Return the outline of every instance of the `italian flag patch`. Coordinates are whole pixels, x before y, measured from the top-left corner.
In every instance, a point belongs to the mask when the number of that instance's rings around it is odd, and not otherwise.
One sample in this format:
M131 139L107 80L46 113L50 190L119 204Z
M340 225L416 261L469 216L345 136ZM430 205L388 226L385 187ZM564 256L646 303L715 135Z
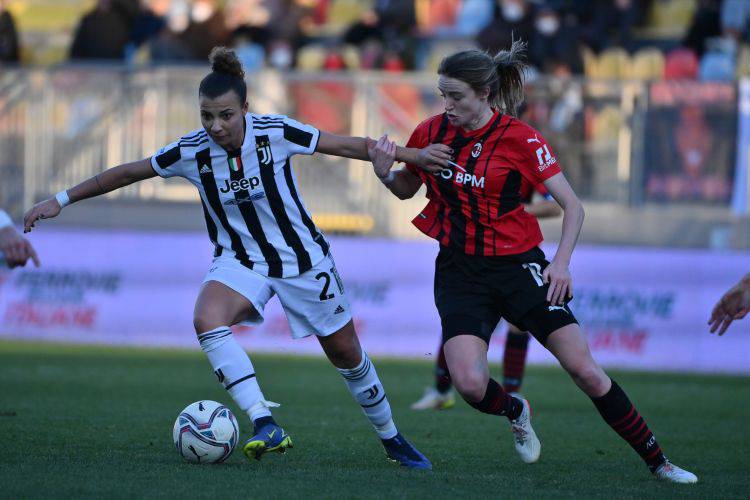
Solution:
M229 165L231 170L235 172L239 172L242 171L242 163L240 157L232 157L228 159Z

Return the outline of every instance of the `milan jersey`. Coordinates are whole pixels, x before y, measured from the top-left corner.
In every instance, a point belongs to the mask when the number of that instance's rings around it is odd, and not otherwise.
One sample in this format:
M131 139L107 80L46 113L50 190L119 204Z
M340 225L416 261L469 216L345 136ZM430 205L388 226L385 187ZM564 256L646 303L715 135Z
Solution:
M428 202L426 208L412 221L417 228L443 245L459 249L469 255L496 256L522 253L538 245L543 239L537 219L523 209L521 188L523 184L537 185L560 172L558 163L545 140L535 129L517 119L496 112L485 126L475 131L468 131L450 124L446 114L436 115L418 125L406 146L421 148L433 143L447 144L454 150L454 161L461 167L452 167L435 174L428 173L409 163L406 167L426 185Z
M150 159L156 173L162 177L181 176L191 182L199 190L209 236L215 247L215 255L230 254L246 267L268 277L289 277L299 275L312 268L328 254L329 245L321 231L317 228L299 196L295 177L291 164L291 157L296 154L314 154L320 133L315 127L300 123L284 116L247 114L245 118L246 128L243 144L239 150L227 151L213 141L203 129L196 131L163 148Z

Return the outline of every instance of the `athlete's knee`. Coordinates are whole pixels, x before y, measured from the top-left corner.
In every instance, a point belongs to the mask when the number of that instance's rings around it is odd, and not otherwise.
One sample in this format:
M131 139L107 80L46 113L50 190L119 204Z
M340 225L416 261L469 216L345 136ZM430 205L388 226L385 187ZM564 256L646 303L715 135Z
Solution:
M328 337L319 337L319 340L329 360L338 368L352 368L357 366L362 360L362 348L357 337L353 326L353 322L349 322L346 326Z
M599 394L608 382L608 378L602 369L592 360L584 360L584 361L572 364L567 370L576 384L587 394Z
M225 316L217 312L207 311L202 311L195 314L193 320L193 324L196 334L203 333L228 324Z
M457 390L465 400L472 402L481 401L484 397L487 388L488 378L487 374L481 372L476 370L462 370L460 369L455 372L451 372L452 381Z

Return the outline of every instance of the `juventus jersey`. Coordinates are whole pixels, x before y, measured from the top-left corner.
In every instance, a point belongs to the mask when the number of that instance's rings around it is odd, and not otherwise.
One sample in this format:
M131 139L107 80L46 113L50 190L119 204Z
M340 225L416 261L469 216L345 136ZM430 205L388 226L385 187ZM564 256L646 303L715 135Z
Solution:
M291 164L291 157L296 154L314 154L319 137L319 130L281 115L258 115L249 113L245 116L246 126L245 136L241 148L235 151L228 151L215 143L202 128L159 150L151 159L151 164L156 173L162 177L181 176L191 182L199 191L210 239L215 245L215 256L226 254L232 255L244 266L268 277L291 277L304 273L328 255L329 245L321 231L314 224L298 193L295 176Z

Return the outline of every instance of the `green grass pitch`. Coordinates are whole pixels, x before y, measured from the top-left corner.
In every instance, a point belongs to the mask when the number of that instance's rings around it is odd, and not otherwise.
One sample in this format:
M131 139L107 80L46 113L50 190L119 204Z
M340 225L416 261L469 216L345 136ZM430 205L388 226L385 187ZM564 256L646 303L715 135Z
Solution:
M433 461L434 472L404 470L387 461L377 438L346 389L341 377L324 359L257 355L252 357L267 398L282 403L274 415L294 439L295 447L284 455L271 455L251 464L237 449L225 464L207 466L186 464L173 448L171 432L175 417L186 404L201 399L214 399L230 405L240 421L243 440L249 435L250 425L217 382L201 352L35 344L4 341L0 343L0 426L2 433L0 460L0 498L201 498L411 498L674 497L747 498L750 491L750 378L617 372L613 374L634 401L650 425L670 459L700 476L698 485L672 485L655 482L636 454L603 423L590 401L579 392L559 368L529 369L524 390L535 411L534 426L542 442L541 461L525 466L515 454L506 419L481 415L460 401L454 409L438 412L414 412L407 408L431 380L431 363L374 359L389 396L398 428Z

